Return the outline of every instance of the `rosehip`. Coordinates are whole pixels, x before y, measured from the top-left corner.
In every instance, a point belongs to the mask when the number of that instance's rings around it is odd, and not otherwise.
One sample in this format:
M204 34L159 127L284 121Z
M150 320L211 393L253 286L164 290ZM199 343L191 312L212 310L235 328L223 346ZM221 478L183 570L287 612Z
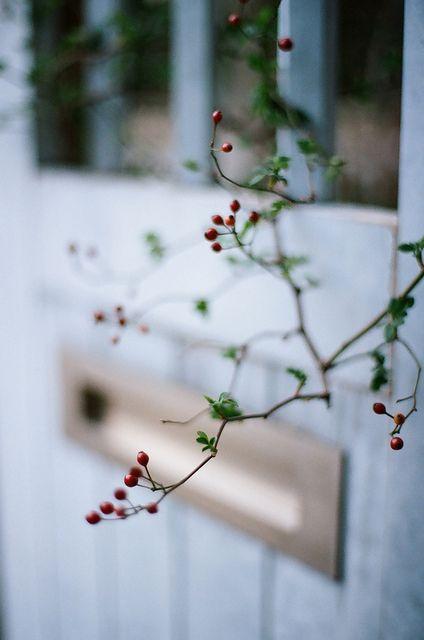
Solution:
M220 243L218 242L216 242L211 245L211 249L215 252L220 252L222 249L222 247Z
M137 455L137 462L142 466L147 466L148 462L149 462L149 458L148 454L142 451L139 451Z
M149 332L149 328L148 325L144 324L140 324L138 327L138 330L142 333L147 333Z
M249 216L249 220L252 224L256 224L258 222L260 218L260 214L255 211L252 211Z
M206 231L204 235L205 237L208 241L212 241L216 239L218 236L218 231L214 228L211 227Z
M102 502L99 507L101 512L104 514L108 515L114 512L114 507L112 503L110 502Z
M402 438L398 437L393 437L392 439L391 437L390 445L393 450L399 450L403 448L404 444Z
M133 466L133 468L132 466L128 472L128 475L131 475L137 477L142 477L143 475L142 471L139 467Z
M128 474L124 477L124 482L126 486L131 487L135 487L138 483L138 478L139 477Z
M228 153L232 151L233 147L231 143L227 142L226 142L221 145L221 150L226 153Z
M115 308L116 315L117 313L118 315L123 313L124 309L122 305L117 305Z
M228 17L228 22L232 27L237 26L239 25L241 20L239 15L237 14L230 14Z
M101 519L101 517L98 512L94 511L90 511L85 517L85 518L88 523L93 525L98 523Z
M406 419L404 415L405 414L400 413L396 413L393 418L394 422L397 426L403 425Z
M151 503L147 505L146 509L148 512L149 513L153 514L158 512L158 504L156 503Z
M238 200L233 200L230 204L230 208L233 213L235 213L239 210L241 205L240 204Z
M122 327L126 326L127 322L126 318L122 317L120 317L118 321L121 327L122 325Z
M213 215L211 218L213 223L217 225L223 225L224 223L224 221L221 215Z
M386 408L384 404L379 402L373 404L373 411L377 414L381 415L386 413Z
M115 512L117 516L121 518L125 518L126 516L126 509L120 506L116 506L118 507L115 507Z
M105 315L103 311L95 311L93 315L95 322L98 323L103 322L105 319Z
M212 117L214 123L217 124L222 120L223 116L222 112L219 110L217 110L213 112Z
M231 227L235 225L235 218L233 215L229 215L231 216L226 217L225 222L226 225Z
M114 492L115 499L122 500L126 499L127 495L127 493L125 489L121 488L117 488Z
M292 50L294 46L294 43L292 39L288 37L278 38L278 45L279 49L285 52L288 52Z

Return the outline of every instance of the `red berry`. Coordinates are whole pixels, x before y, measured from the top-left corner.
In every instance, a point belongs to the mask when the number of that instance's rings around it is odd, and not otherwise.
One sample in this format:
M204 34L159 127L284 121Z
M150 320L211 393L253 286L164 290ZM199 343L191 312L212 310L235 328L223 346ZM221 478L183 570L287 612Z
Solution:
M126 516L126 509L120 506L116 506L118 507L115 507L115 512L118 517L125 518Z
M241 205L240 204L238 200L233 200L230 204L230 209L231 209L233 213L235 213L239 210Z
M405 414L400 413L396 413L393 418L394 422L397 426L403 425L406 419L404 415Z
M252 224L256 224L258 222L260 218L260 214L255 211L252 211L249 216L249 220Z
M158 504L156 503L151 503L147 505L146 509L148 512L149 513L153 514L158 512Z
M98 323L103 322L105 319L105 315L103 311L95 311L93 315L95 322Z
M211 227L206 231L204 235L205 237L208 241L212 241L216 239L218 236L218 231L214 228Z
M122 305L117 305L115 308L116 315L117 313L118 315L123 313L124 309Z
M390 445L393 450L399 450L403 448L404 444L402 438L398 437L393 437L392 439L391 437Z
M138 478L139 477L128 474L124 477L124 482L126 486L131 487L135 487L138 483Z
M138 327L138 330L142 333L147 333L149 332L149 328L148 325L144 324L140 324Z
M120 340L120 337L117 335L115 335L111 337L111 343L114 345L118 344Z
M127 495L127 493L125 489L121 488L117 488L114 492L115 499L122 500L126 499Z
M143 475L142 471L139 467L133 466L133 468L132 466L128 472L128 475L131 475L137 477L142 477Z
M222 120L223 116L222 112L219 110L217 110L213 112L212 117L214 123L217 124Z
M121 327L122 325L122 327L126 326L127 322L126 318L122 317L120 317L118 321Z
M231 143L227 142L222 144L221 149L223 152L228 153L232 151L233 147Z
M239 25L241 20L239 15L237 14L230 14L228 17L228 22L232 27L237 26Z
M288 37L278 38L278 45L279 49L285 52L288 52L292 50L294 46L294 43L292 39Z
M381 415L386 413L386 409L385 404L377 402L379 403L374 403L373 407L373 411L377 414Z
M226 225L232 227L235 225L235 218L233 215L229 215L231 216L226 217L225 222Z
M222 249L222 247L220 243L218 242L216 242L211 245L211 249L215 252L220 252Z
M149 462L149 458L148 454L142 451L139 451L137 455L137 462L142 466L147 466L148 462Z
M85 518L88 523L93 525L98 523L101 519L101 517L99 513L95 511L90 511L85 517Z
M100 505L100 510L102 513L107 515L113 513L114 509L114 507L112 503L110 502L102 502Z
M213 223L217 225L223 225L224 223L224 221L221 215L213 215L211 218Z

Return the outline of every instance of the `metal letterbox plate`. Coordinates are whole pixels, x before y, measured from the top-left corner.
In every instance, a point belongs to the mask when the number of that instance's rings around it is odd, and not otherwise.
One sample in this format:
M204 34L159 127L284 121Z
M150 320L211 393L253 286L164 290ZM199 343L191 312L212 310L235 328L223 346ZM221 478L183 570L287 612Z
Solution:
M270 545L334 577L338 576L339 545L338 541L342 462L340 450L284 423L257 420L226 425L218 456L177 491L180 497L243 530L262 539ZM202 460L201 448L195 441L195 433L200 428L211 434L218 424L206 416L187 425L162 424L161 418L179 419L193 415L205 406L201 395L183 386L173 384L117 366L108 360L100 360L88 354L78 354L73 351L63 353L63 376L65 428L68 434L85 445L126 465L133 465L136 451L142 449L150 452L152 472L166 485L183 477Z

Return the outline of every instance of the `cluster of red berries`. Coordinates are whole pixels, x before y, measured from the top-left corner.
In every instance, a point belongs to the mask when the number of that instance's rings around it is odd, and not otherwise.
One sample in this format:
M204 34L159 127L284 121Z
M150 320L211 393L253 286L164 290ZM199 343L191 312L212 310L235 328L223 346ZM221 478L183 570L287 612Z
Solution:
M390 417L393 421L395 425L394 429L391 433L392 437L390 443L391 448L394 450L399 450L403 448L404 442L402 438L395 434L399 433L403 424L404 424L406 419L405 415L401 413L397 413L393 415L387 412L385 405L382 403L378 402L373 404L373 410L375 414L382 415L386 415Z
M111 502L105 501L99 504L99 511L92 510L84 517L89 524L95 525L102 520L112 519L103 517L112 515L119 519L123 519L135 513L143 508L149 513L153 514L158 512L158 504L154 502L148 504L144 507L135 509L131 504L126 508L120 505L115 505ZM138 466L132 466L124 478L124 484L129 487L133 487L138 485L139 479L143 477L143 470ZM137 455L137 461L140 466L146 468L149 461L149 455L141 450ZM123 501L125 500L129 502L126 489L120 487L114 490L114 497L118 500Z
M111 322L115 324L119 327L123 329L128 325L129 321L125 315L123 306L117 305L114 309L110 318ZM109 319L106 313L102 310L98 310L93 313L93 318L95 323L98 324L107 322ZM149 329L148 324L140 323L137 328L142 333L148 333ZM111 338L111 344L118 344L120 340L120 336L115 334Z
M205 239L213 243L210 248L216 252L220 252L223 248L220 242L215 242L219 235L228 235L228 233L235 234L236 216L237 212L239 211L241 206L238 200L233 200L229 206L232 213L225 217L225 218L219 214L212 215L211 219L214 225L223 227L227 230L223 232L218 231L215 227L208 228L204 234ZM260 218L261 217L259 213L255 211L251 211L248 218L251 224L256 225Z

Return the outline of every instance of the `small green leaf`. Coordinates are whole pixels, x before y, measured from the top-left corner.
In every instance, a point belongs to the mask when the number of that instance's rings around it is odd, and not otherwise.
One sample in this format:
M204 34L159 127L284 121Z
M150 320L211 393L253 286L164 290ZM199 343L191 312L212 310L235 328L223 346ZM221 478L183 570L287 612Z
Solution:
M380 351L376 350L370 353L370 357L375 361L372 369L372 377L370 383L370 389L373 391L378 391L385 385L389 382L389 371L385 365L385 356Z
M209 302L205 299L199 299L194 302L195 308L195 309L201 316L205 317L209 315Z
M147 232L143 237L145 243L149 252L151 257L156 260L159 260L163 258L165 254L165 248L162 243L157 233L153 232Z
M296 378L302 385L306 384L308 376L307 375L303 370L295 368L289 367L286 370L286 372Z
M226 358L234 360L237 358L239 349L235 346L231 346L222 351L222 355L225 359Z
M185 168L190 171L197 172L200 170L200 166L199 166L198 162L195 161L190 159L187 159L182 163L184 168Z

